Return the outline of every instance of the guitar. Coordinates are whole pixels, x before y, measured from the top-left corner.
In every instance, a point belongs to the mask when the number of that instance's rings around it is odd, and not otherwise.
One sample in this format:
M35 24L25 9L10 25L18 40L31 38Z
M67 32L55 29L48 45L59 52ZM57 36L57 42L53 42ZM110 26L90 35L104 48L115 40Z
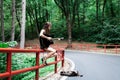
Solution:
M63 40L65 38L63 37L59 38L52 38L52 40Z
M65 38L63 37L59 38L52 38L51 40L45 39L47 40L49 45L52 44L54 44L54 40L63 40Z
M64 37L58 38L53 38L50 40L47 39L42 37L39 37L40 45L41 47L45 48L52 44L54 44L54 40L60 40L64 39ZM51 37L51 36L46 35L46 36Z

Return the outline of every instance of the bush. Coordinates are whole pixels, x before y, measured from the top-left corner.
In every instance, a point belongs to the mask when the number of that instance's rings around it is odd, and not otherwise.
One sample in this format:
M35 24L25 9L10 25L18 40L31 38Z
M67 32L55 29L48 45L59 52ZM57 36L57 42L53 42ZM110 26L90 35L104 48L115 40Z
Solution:
M107 24L105 25L104 25L102 30L100 34L99 35L100 40L96 41L96 43L105 44L120 44L120 36L119 38L120 34L120 25L116 25L118 26L114 25Z
M77 26L79 27L75 29L77 30L73 29L75 31L72 33L76 36L78 36L78 38L79 40L89 42L95 42L100 39L99 38L98 36L100 35L98 35L101 31L102 27L99 23L94 20L90 21L92 22L86 22L86 24L82 24L79 26ZM76 31L78 33L74 34ZM79 39L79 38L80 38L81 39Z
M13 47L17 46L19 44L15 41L11 41L7 42L0 42L0 48L4 48Z
M12 68L13 72L15 70L26 68L33 66L35 66L35 55L19 53L15 54L13 54L12 59ZM17 75L14 75L12 78L12 80L29 80L34 78L35 76L35 71L31 71ZM2 53L0 53L0 66L1 64L0 69L0 73L2 73L6 71L6 54ZM54 70L54 65L50 65L52 66L48 66L40 69L40 76L45 76L50 73L50 72ZM46 61L50 62L54 61L54 58L51 58ZM40 64L42 64L42 62L40 59ZM2 79L5 80L7 79Z
M0 73L2 73L6 71L6 64L5 66L6 62L6 54L2 53L0 53Z

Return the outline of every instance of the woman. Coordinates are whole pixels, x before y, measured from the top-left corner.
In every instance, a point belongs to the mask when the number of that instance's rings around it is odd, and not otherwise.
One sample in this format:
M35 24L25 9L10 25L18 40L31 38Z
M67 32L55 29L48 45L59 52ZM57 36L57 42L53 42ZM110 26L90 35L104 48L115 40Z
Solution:
M46 60L51 57L55 56L56 50L54 48L50 47L50 44L53 44L52 39L52 37L50 35L51 24L52 25L50 22L46 22L43 27L43 29L41 29L40 33L39 37L40 35L40 48L48 52L48 54L42 58L42 60L43 64L47 65Z

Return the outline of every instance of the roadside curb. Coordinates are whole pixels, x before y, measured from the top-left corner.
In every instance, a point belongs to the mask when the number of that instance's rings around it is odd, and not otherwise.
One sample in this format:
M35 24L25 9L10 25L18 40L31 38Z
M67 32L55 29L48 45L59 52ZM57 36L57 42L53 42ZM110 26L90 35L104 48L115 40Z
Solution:
M76 50L72 50L68 49L64 51L71 51L84 52L90 53L97 54L95 53L105 55L116 56L120 56L120 54L115 54L109 53L99 52L87 51Z
M71 60L67 58L65 58L64 68L63 66L63 68L59 68L58 72L57 73L51 72L50 74L46 75L47 76L39 79L41 80L65 80L69 77L65 76L61 76L60 73L62 71L74 70L75 66L74 62Z
M67 58L65 58L67 62L68 61L70 64L71 65L69 70L74 70L75 69L75 65L73 61L71 59ZM63 77L62 76L60 80L65 80L69 77L64 76Z

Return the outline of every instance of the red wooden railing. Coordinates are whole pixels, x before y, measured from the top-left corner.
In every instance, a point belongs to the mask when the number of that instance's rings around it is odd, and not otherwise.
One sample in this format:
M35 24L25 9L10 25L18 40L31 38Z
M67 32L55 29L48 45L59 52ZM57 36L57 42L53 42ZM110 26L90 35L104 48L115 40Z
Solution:
M95 44L79 44L79 50L88 51L100 52L109 53L117 53L115 54L120 53L120 45L109 45ZM75 44L74 46L76 46Z
M116 54L120 53L120 45L110 45L106 44L108 45L100 44L91 44L87 43L89 44L85 43L80 43L74 44L73 42L72 47L71 49L76 50L89 51L98 52L111 53L116 53ZM57 48L61 48L65 49L67 46L67 44L56 44L52 45L52 47ZM29 47L34 48L39 48L39 45L33 45L27 44L24 46L31 48ZM109 47L109 48L108 49L108 47ZM111 47L111 48L110 49L110 47Z
M57 73L57 63L61 61L62 63L62 68L64 65L64 50L63 49L59 50L56 50L60 53L61 53L62 56L61 59L58 60L56 56L55 59L55 61L53 62L48 63L48 65L39 64L40 54L40 53L45 51L38 49L22 49L8 48L0 48L0 53L3 52L7 54L7 61L6 68L6 72L2 73L0 73L0 79L3 78L5 78L6 76L7 80L11 80L11 77L14 75L26 72L30 71L35 70L36 74L35 75L35 80L39 80L39 69L45 67L46 66L53 65L54 63L55 67L54 72ZM20 52L27 53L31 53L32 52L36 53L36 65L31 67L18 70L12 71L11 66L12 68L11 63L12 65L12 59L11 61L12 57L12 53L19 53Z

